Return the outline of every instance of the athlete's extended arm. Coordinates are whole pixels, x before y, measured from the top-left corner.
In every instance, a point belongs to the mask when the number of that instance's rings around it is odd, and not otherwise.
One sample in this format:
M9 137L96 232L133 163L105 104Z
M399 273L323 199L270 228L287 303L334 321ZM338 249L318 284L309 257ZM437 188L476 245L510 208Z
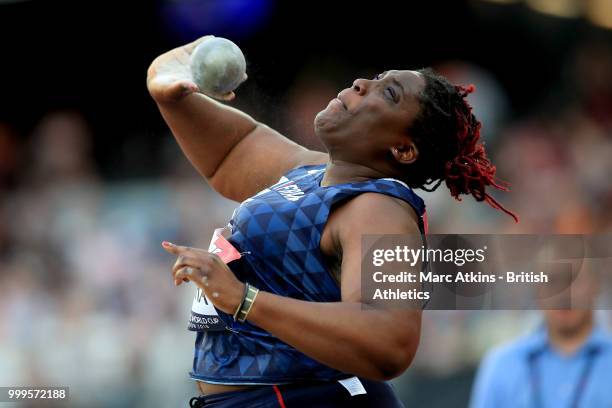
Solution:
M150 94L157 104L162 115L188 159L213 188L228 198L241 201L277 181L280 176L290 169L302 164L326 163L328 154L309 150L291 141L272 129L256 121L248 115L200 93L192 80L189 61L191 53L200 42L206 41L207 37L203 37L191 43L177 48L158 56L150 65L147 75L147 86ZM232 94L215 96L219 99L230 100L235 96Z
M329 221L335 225L335 234L342 249L342 301L328 303L304 301L260 291L248 317L249 322L262 328L311 357L329 366L345 372L373 379L390 379L402 373L410 364L416 352L420 336L421 310L393 309L363 309L361 301L361 234L420 234L416 222L405 214L411 210L386 196L365 193L357 197L335 211ZM194 282L210 296L214 292L218 292L218 298L211 298L216 307L230 314L234 312L242 296L244 286L218 258L202 250L197 250L174 247L166 250L183 257L175 266L173 272L177 285L185 278ZM192 266L189 273L185 266Z

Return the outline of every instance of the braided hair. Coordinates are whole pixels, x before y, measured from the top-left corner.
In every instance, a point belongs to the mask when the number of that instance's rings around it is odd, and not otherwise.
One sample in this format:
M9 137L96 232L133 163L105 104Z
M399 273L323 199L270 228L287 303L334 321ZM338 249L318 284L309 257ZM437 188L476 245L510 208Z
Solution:
M419 152L419 157L406 175L406 182L413 187L433 191L444 181L455 199L461 201L460 194L471 195L478 201L484 201L493 207L504 212L512 217L518 222L517 216L502 205L486 192L486 187L490 186L503 191L508 191L508 184L495 179L496 168L487 157L484 145L480 140L481 123L476 119L466 98L475 89L473 85L465 87L454 85L427 67L418 71L425 79L425 87L419 97L421 107L420 112L411 125L409 132Z

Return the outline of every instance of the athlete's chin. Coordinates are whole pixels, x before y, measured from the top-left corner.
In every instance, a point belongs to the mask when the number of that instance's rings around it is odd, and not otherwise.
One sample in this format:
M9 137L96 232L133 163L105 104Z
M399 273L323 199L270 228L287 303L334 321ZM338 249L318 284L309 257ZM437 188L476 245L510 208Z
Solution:
M351 129L350 123L335 115L330 115L324 110L317 115L314 122L314 127L315 133L330 154L350 142L351 133L350 129Z
M314 131L317 136L321 141L325 148L329 149L330 142L332 145L334 139L333 135L334 133L332 129L331 132L327 123L323 121L318 121L315 119L314 127Z
M333 113L336 112L331 112L326 108L317 114L314 120L314 128L316 133L321 137L326 133L330 133L340 128L340 124L339 117Z

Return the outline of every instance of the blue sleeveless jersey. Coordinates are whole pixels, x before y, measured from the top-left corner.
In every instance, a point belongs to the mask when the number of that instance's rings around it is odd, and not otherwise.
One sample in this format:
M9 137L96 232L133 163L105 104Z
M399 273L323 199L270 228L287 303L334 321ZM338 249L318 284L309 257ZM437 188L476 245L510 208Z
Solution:
M406 184L394 179L379 179L321 187L320 183L324 175L325 165L301 166L289 171L274 185L241 203L230 220L232 234L228 241L246 255L227 264L241 281L250 283L261 290L288 297L315 302L335 302L341 300L340 288L327 266L320 248L320 239L332 206L364 192L376 192L399 198L409 203L419 216L421 233L425 232L425 207L423 201ZM309 380L331 380L346 378L346 374L317 362L274 336L248 322L242 323L234 322L231 315L217 311L229 330L197 333L191 378L213 383L230 384L278 384Z

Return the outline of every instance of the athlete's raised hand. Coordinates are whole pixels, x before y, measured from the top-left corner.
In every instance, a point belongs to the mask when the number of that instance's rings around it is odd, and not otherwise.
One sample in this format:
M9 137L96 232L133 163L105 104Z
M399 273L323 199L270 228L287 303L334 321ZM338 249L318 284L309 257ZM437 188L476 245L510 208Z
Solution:
M190 65L191 54L200 43L215 37L210 35L199 38L192 42L169 51L157 57L151 64L147 73L147 86L151 95L157 103L175 102L180 100L190 94L200 92L199 88L193 81ZM208 95L214 98L227 101L231 100L235 98L234 92L230 92L224 95Z

